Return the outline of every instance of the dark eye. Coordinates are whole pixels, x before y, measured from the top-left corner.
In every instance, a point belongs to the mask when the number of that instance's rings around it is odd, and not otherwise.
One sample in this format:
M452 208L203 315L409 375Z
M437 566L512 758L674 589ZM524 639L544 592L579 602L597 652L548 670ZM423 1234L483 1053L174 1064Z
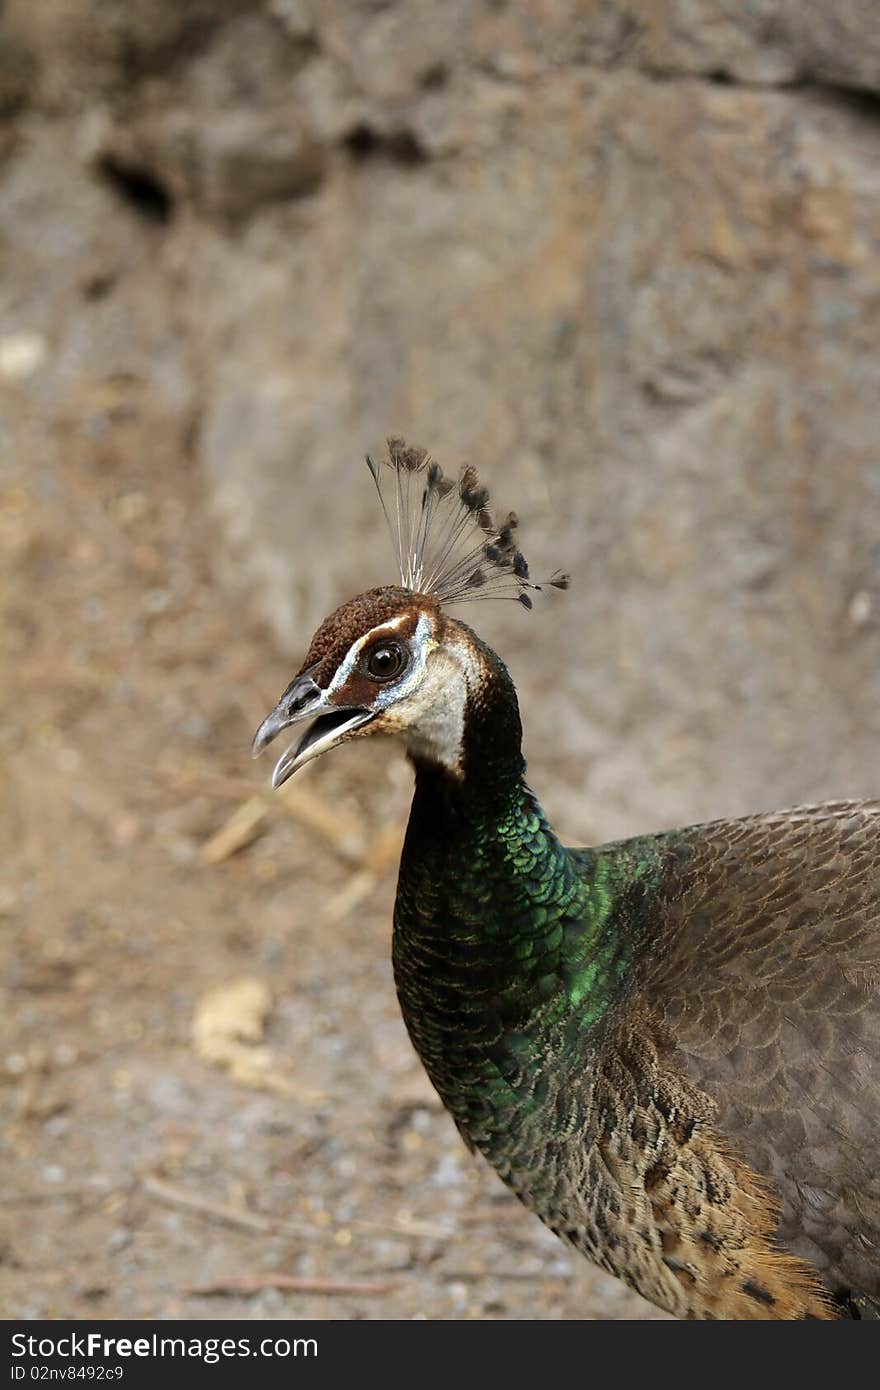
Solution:
M404 649L399 643L392 641L383 641L369 649L362 664L367 673L374 679L384 681L393 678L403 669L406 659Z

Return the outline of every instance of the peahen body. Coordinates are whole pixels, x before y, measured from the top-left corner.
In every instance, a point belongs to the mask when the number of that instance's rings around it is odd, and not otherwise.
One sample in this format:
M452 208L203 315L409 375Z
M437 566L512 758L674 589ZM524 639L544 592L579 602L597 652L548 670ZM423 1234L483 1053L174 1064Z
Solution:
M453 487L424 453L390 440L402 583L359 595L319 627L301 670L256 735L256 752L289 725L312 718L306 736L279 759L273 783L335 744L378 731L401 736L415 768L415 792L400 868L393 937L394 977L408 1031L430 1077L469 1147L481 1151L519 1198L561 1237L655 1303L680 1317L773 1318L876 1316L880 1310L880 803L836 803L692 827L589 849L563 848L525 782L517 694L502 661L444 604L496 592L526 599L534 585L513 539L515 516L496 528L472 469Z

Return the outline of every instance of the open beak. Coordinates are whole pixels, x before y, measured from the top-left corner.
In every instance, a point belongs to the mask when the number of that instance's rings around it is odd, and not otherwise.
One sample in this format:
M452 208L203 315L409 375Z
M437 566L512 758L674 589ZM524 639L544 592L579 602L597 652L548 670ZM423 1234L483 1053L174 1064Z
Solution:
M300 740L290 745L278 761L272 774L272 786L277 789L299 768L341 742L349 734L370 721L374 716L372 711L361 708L340 708L328 702L324 693L311 679L309 672L305 672L289 686L276 707L261 724L254 737L252 752L255 757L284 730L306 720L313 720Z

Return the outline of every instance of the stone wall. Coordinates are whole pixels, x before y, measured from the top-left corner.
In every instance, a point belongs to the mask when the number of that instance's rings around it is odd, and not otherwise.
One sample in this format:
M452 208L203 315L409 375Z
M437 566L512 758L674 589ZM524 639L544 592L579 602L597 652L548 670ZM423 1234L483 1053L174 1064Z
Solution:
M516 506L533 570L571 569L574 588L526 615L512 605L483 605L469 615L509 658L522 692L533 783L561 825L578 840L802 800L880 791L880 28L872 0L265 0L112 0L5 0L0 43L0 233L6 270L0 290L0 373L27 410L30 435L99 429L113 410L143 417L145 478L152 448L177 450L182 468L200 467L218 524L217 577L270 615L292 662L330 604L394 576L361 454L395 431L429 446L443 463L476 462L501 504Z

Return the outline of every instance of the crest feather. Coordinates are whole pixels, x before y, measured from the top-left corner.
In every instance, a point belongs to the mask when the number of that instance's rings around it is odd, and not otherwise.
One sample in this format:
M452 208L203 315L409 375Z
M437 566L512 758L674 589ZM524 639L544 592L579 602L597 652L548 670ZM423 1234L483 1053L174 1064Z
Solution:
M519 523L516 513L510 512L499 527L492 518L489 493L472 465L463 465L457 482L445 475L439 464L423 449L407 445L401 437L393 436L387 439L388 455L379 465L367 454L366 462L373 478L398 561L401 585L410 591L431 594L442 604L488 598L517 600L527 608L533 607L529 591L540 591L544 586L531 580L528 565L514 538ZM546 582L556 589L567 589L570 576L557 572ZM383 493L383 480L388 478L394 490L391 511Z

